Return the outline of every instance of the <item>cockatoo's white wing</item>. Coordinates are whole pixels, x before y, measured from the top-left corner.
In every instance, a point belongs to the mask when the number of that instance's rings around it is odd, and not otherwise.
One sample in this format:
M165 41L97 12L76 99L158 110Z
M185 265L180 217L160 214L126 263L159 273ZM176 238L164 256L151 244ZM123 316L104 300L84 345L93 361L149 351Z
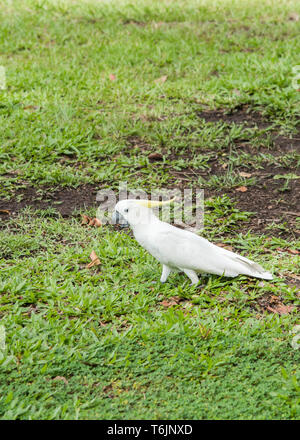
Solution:
M146 242L141 243L151 254L164 264L174 268L195 270L197 272L209 273L231 277L241 274L266 279L272 279L272 275L264 270L260 265L244 257L217 246L211 243L207 240L191 232L177 228L169 224L162 222L158 222L153 228Z

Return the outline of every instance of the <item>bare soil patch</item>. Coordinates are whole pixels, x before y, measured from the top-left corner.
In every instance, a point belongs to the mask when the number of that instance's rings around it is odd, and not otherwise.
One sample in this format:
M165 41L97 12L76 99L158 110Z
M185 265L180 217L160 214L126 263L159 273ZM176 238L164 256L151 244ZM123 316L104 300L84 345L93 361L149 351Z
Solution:
M243 124L249 127L257 127L261 129L266 128L270 126L270 122L265 119L260 113L250 109L248 106L243 104L236 107L230 110L226 109L201 111L197 113L198 117L205 120L207 122L222 122L239 124Z
M243 211L257 212L249 222L245 223L245 228L259 233L261 232L276 236L296 238L300 235L300 231L297 227L296 219L300 216L300 179L274 179L274 176L294 174L300 175L299 170L288 166L284 167L272 166L266 162L262 164L263 168L258 169L240 166L233 169L236 174L246 172L256 179L256 184L247 186L246 192L241 192L234 188L205 189L205 198L218 195L226 194L237 203L237 207ZM198 113L199 117L210 123L224 122L231 124L242 124L247 127L263 129L270 128L271 137L273 142L272 149L261 147L257 150L248 142L240 141L235 144L235 153L241 150L251 154L258 153L268 153L275 156L293 152L300 152L300 129L295 136L287 137L280 135L275 127L259 113L252 110L246 105L241 105L230 111L222 110L211 110ZM210 169L198 170L188 168L181 171L173 171L173 175L180 181L180 186L184 187L186 181L202 177L206 180L213 176L224 176L227 171L219 161L218 154L209 160ZM266 229L269 225L274 225L270 231ZM284 228L278 225L283 224Z
M241 231L246 232L250 230L257 233L262 233L273 236L279 236L283 238L297 238L300 234L300 230L297 230L296 218L300 216L299 184L295 181L290 181L290 190L283 193L278 192L281 183L265 176L260 176L260 179L267 182L267 185L253 186L247 187L247 192L240 192L235 189L220 190L212 189L205 189L205 199L226 194L235 202L238 210L256 212L249 220L241 225ZM97 186L89 185L85 185L75 188L63 188L50 193L45 190L45 195L42 200L35 187L29 187L22 189L16 191L16 196L22 194L23 198L19 203L15 197L10 200L0 200L0 219L5 222L12 216L16 215L23 209L29 206L35 209L46 209L50 207L54 208L64 217L68 217L72 216L75 210L84 209L98 206L96 199ZM273 229L267 228L273 224Z
M263 233L284 238L297 238L300 234L296 219L300 216L300 179L273 179L277 175L297 174L297 169L290 167L275 167L265 163L262 169L251 169L241 166L233 168L235 173L246 172L256 179L256 184L248 185L245 192L237 191L237 188L227 188L223 186L219 188L205 188L205 198L226 194L237 204L237 208L243 211L256 212L249 221L243 223L243 232L250 230L257 233ZM38 209L56 208L63 217L70 217L75 210L97 206L96 197L98 185L80 185L76 188L62 188L54 189L40 188L44 191L42 196L37 188L31 187L16 189L14 198L10 200L0 200L0 219L5 220L11 215L16 215L22 209L28 206ZM214 123L222 121L230 124L235 123L251 127L265 128L270 126L270 122L257 112L252 110L246 105L241 105L230 111L221 110L200 112L198 115L206 121ZM189 168L179 171L172 169L172 165L166 165L168 171L177 181L176 186L184 188L188 181L197 181L200 176L207 180L214 175L224 177L227 171L219 159L218 153L212 155L209 161L209 169L195 169ZM293 151L300 152L300 130L297 135L290 138L278 134L277 128L272 127L274 149L267 151L271 154L277 155ZM135 148L147 154L150 162L160 162L165 154L164 151L153 151L153 147L138 136L131 136L127 140L129 150ZM236 153L241 150L253 153L252 144L241 141L236 144ZM194 156L195 152L186 151L185 159ZM174 159L179 157L175 154L168 155L168 159ZM22 200L17 199L21 194Z
M271 313L281 315L286 315L292 313L295 309L299 309L299 307L292 304L284 304L281 296L274 295L273 293L266 293L261 297L253 304L253 308L257 310L258 312L263 313Z
M43 195L42 198L37 188L30 186L16 190L15 195L11 200L1 200L0 198L0 218L4 219L11 215L16 215L23 209L29 206L35 209L42 209L44 210L50 207L55 208L64 217L70 217L74 211L78 209L97 206L96 195L98 189L96 185L83 185L76 188L61 188L54 191L50 188L43 188ZM17 196L22 195L22 200L17 202ZM1 212L7 210L9 213Z

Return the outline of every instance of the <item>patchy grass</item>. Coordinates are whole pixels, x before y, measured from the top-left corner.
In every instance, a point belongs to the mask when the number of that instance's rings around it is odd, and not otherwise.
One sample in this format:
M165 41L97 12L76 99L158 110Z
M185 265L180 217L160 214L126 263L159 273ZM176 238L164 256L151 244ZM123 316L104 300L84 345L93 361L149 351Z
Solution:
M0 91L1 142L0 147L0 324L6 330L6 348L0 348L0 418L61 418L262 419L296 419L300 416L299 349L292 348L293 330L299 319L299 178L299 93L293 85L293 67L299 64L299 6L297 2L174 1L108 2L47 1L27 0L11 2L3 0L0 15L0 65L5 66L7 89ZM80 225L80 212L95 214L97 188L117 188L120 181L127 181L130 188L205 188L205 237L258 261L275 274L274 282L267 282L239 277L234 280L205 275L199 287L191 287L183 274L172 275L164 286L159 283L160 267L134 240L130 233L107 226L97 229ZM86 269L92 249L98 254L102 265Z

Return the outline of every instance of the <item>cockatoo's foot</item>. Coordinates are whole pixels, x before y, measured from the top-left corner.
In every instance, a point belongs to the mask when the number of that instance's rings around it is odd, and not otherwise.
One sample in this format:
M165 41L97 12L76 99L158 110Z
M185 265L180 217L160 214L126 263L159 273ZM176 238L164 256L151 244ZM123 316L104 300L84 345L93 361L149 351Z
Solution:
M184 273L188 276L191 281L191 285L197 285L199 283L199 279L195 271L186 269L183 269Z
M172 269L169 267L165 265L163 265L163 269L162 274L160 280L161 283L165 283Z

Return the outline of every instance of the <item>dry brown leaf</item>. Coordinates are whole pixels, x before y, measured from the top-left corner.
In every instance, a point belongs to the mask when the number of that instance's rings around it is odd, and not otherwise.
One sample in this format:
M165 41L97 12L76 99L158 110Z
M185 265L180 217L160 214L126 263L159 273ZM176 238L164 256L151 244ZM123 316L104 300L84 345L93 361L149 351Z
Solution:
M226 169L228 166L228 164L227 163L223 163L221 167L222 169Z
M248 178L252 176L252 174L250 173L245 172L241 171L243 172L239 172L239 175L242 177Z
M275 249L277 250L275 251L282 252L287 252L293 255L298 255L300 252L298 250L294 249L284 249L279 247Z
M83 214L82 217L82 221L81 225L84 225L89 223L90 222L90 218L87 216Z
M9 215L10 213L10 211L9 210L1 209L0 208L0 212L1 214L5 214Z
M236 188L236 191L241 192L246 192L248 190L247 187L243 186Z
M65 377L61 376L57 376L52 380L55 381L59 381L57 380L62 381L67 385L68 383L68 381Z
M162 154L161 154L157 152L152 152L154 153L150 153L148 156L149 159L153 161L162 160L163 160L163 158Z
M82 221L81 225L85 225L98 227L102 226L102 223L100 219L96 218L91 218L83 214L82 217Z
M166 75L165 75L161 77L156 79L154 82L157 84L159 83L163 83L167 80L168 76Z
M102 223L100 219L96 218L94 218L94 225L95 227L99 227L102 226Z
M26 105L28 106L24 106L23 109L26 110L34 111L40 108L38 106L30 105Z
M291 249L287 249L287 252L293 255L298 255L300 252L297 250Z
M96 266L101 264L99 257L97 255L93 249L90 255L91 262L85 266L88 268L92 268L90 267Z
M164 300L161 302L159 303L165 307L171 307L175 305L178 305L181 300L181 298L177 296L175 296Z
M275 313L281 315L285 315L290 313L294 308L294 306L292 305L288 305L286 306L280 303L273 305L272 307L268 306L266 306L267 310L268 310L273 313Z

